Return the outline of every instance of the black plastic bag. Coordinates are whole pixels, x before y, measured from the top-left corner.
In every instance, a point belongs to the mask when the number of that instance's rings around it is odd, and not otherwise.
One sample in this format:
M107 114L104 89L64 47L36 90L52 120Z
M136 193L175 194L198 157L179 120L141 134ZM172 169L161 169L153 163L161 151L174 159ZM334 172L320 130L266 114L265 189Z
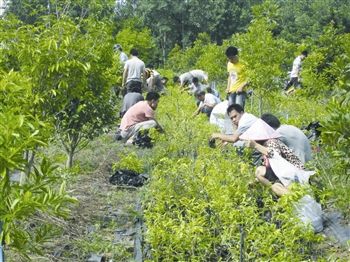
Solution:
M122 170L118 170L109 178L109 182L114 185L129 186L138 187L143 186L143 185L146 181L148 177L146 174L140 174L136 172L131 170L121 169Z

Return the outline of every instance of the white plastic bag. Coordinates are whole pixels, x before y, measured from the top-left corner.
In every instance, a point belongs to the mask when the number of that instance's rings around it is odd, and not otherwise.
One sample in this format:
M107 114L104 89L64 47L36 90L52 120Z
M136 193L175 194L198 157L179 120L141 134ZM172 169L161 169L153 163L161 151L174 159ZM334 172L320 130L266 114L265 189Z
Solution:
M315 171L307 171L299 169L279 155L275 150L273 156L274 157L270 158L269 157L269 162L272 169L283 185L287 187L293 182L297 182L303 184L308 184L309 178L309 177L315 173Z
M295 205L295 211L297 216L303 223L308 224L310 223L312 225L314 232L321 232L323 229L322 211L321 206L320 204L316 202L314 198L309 195L306 195L298 201Z

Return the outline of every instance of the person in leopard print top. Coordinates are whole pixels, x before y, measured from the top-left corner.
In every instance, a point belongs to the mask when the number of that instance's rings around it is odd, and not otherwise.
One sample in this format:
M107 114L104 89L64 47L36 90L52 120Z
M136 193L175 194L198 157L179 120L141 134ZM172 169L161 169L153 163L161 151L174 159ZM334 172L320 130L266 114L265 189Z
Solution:
M304 166L300 159L296 156L294 152L281 141L277 139L271 139L266 141L264 144L267 147L268 151L268 158L272 158L275 150L275 152L276 152L289 162L295 166L300 169L304 169Z
M264 165L257 167L255 174L258 181L267 186L271 186L272 191L277 195L281 196L289 193L289 189L283 185L274 172L271 167L269 163L269 159L273 157L275 153L279 154L280 156L299 169L304 170L303 164L299 158L295 155L293 151L289 148L282 142L276 138L280 137L280 134L268 125L262 120L258 119L247 131L240 136L240 139L246 140L246 146L253 148L262 153L264 160Z

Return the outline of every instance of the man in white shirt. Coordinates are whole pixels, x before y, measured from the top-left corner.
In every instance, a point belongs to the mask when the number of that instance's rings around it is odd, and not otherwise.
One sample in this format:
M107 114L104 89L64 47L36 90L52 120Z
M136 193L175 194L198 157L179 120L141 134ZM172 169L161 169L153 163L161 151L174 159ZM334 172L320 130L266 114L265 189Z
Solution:
M142 87L145 85L146 79L145 65L143 61L138 58L138 51L135 49L130 50L131 57L125 64L124 68L122 84L124 89L126 89L126 93L133 92L142 93Z
M203 113L207 114L207 115L209 118L212 111L215 106L216 105L221 102L219 98L210 93L205 93L205 91L201 91L196 93L196 97L200 102L198 107L194 114L194 115L198 115L200 112Z
M198 78L199 82L202 82L207 83L208 81L208 77L207 73L202 70L198 70L198 69L196 70L192 70L188 72L182 74L178 77L179 76L175 76L173 80L175 84L176 83L180 83L180 87L182 88L186 86L191 84L194 77Z
M303 60L308 56L308 52L307 51L303 51L301 54L294 59L292 69L290 76L290 80L289 81L285 87L285 90L287 90L292 86L296 87L300 86L300 81L301 65Z
M213 133L211 137L213 139L219 139L223 142L226 142L235 143L239 140L239 136L245 132L258 118L253 115L249 113L244 112L244 110L242 106L238 104L231 104L227 109L227 113L232 122L233 126L237 128L236 129L232 135L230 134Z

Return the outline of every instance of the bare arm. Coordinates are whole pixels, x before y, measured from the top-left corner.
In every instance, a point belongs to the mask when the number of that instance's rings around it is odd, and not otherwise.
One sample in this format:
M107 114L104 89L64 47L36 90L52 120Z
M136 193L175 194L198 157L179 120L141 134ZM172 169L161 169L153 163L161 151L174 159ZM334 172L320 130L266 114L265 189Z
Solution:
M158 131L161 133L164 133L165 131L163 128L156 119L153 119L156 123L157 124L156 129Z
M125 68L123 73L122 86L124 87L125 86L128 74L128 70L129 69Z
M247 140L246 142L246 146L250 147L255 149L264 155L268 155L268 148L259 144L252 140Z
M195 112L194 112L192 116L195 116L199 114L201 109L202 109L204 105L202 104L200 104L197 108Z
M225 142L235 143L236 142L239 140L239 136L238 134L228 135L223 134L219 133L213 133L211 137L215 139L219 139Z
M229 74L228 75L227 84L226 93L229 93L231 84L231 78Z

